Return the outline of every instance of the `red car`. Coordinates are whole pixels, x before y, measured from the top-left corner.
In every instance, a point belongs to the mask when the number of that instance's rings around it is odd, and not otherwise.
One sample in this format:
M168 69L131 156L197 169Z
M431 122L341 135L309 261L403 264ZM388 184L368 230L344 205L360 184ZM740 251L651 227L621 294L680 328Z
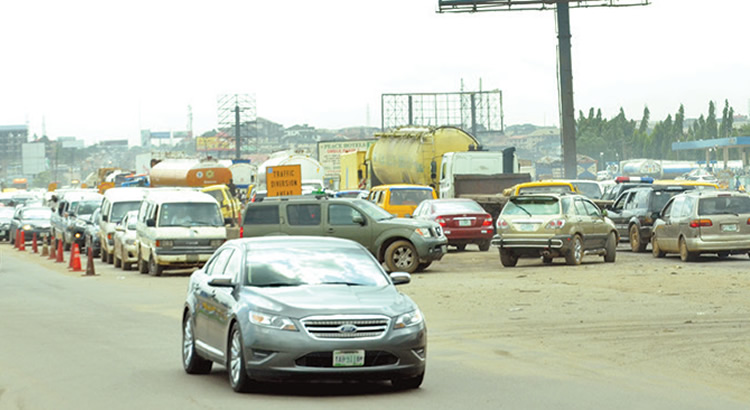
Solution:
M414 218L429 220L440 224L451 246L455 246L459 251L463 251L467 244L476 244L482 252L490 249L490 241L494 234L493 218L475 201L471 199L436 199L422 201L412 214Z

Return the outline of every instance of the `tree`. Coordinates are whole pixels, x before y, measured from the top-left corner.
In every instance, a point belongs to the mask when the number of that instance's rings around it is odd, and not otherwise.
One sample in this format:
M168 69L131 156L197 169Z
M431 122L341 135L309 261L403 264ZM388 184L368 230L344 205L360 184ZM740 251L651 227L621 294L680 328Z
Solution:
M716 117L715 106L714 102L710 100L709 105L708 117L706 117L705 124L705 137L708 139L714 139L718 137L718 133Z

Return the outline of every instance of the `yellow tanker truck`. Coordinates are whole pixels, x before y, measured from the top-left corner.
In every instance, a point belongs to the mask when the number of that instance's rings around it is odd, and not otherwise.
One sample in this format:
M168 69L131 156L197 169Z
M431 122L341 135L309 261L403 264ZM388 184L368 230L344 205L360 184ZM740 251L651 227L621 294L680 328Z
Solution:
M478 140L460 128L445 126L443 127L404 127L393 131L374 134L378 140L369 147L366 156L368 188L385 184L414 184L431 186L437 191L440 198L469 197L476 200L495 217L506 200L501 194L503 190L518 183L530 181L530 175L518 173L518 162L515 156L515 148L508 148L502 151L482 151Z

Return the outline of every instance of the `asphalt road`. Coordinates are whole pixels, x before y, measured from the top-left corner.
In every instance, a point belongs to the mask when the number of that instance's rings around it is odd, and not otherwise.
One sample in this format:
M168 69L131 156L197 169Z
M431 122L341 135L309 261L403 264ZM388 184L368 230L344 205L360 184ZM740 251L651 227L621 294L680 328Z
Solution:
M747 409L750 404L706 387L684 386L677 382L640 374L638 369L618 369L617 376L602 376L612 372L570 371L554 359L555 351L524 351L535 360L517 361L508 352L518 353L518 346L457 330L453 320L441 320L438 312L423 306L428 322L428 363L425 381L419 390L396 392L386 383L281 383L263 384L261 393L236 394L229 386L225 369L219 365L207 376L189 376L182 370L180 352L181 333L180 314L186 289L187 272L158 278L122 271L96 261L97 277L85 277L67 270L66 266L27 252L19 252L5 242L0 248L0 409L193 409L272 408L276 409L363 408L457 409L462 407L498 409ZM487 270L497 272L499 263L496 252L474 253L487 260ZM447 255L438 272L462 267L453 254ZM405 293L420 292L420 282L432 280L426 275L401 288ZM481 330L483 324L465 316L463 326Z

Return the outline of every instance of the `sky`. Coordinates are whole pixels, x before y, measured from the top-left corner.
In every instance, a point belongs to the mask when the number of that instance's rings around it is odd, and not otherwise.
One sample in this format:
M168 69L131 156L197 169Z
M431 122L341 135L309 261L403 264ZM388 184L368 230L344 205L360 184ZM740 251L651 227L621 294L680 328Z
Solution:
M217 96L224 94L250 94L256 98L257 115L288 127L297 124L333 129L352 126L380 126L381 93L453 92L467 90L502 90L505 124L559 125L555 13L549 10L471 13L436 13L439 0L382 0L375 2L344 0L224 0L206 1L133 0L126 2L70 0L0 1L0 125L29 124L30 134L81 138L88 144L115 139L128 139L133 146L139 143L140 130L164 131L188 129L188 106L192 107L194 133L199 134L217 127ZM750 1L654 0L644 7L570 9L575 114L600 107L605 118L616 116L622 106L628 118L639 120L647 105L653 121L663 119L684 104L687 118L707 113L709 100L717 104L719 117L725 100L741 115L750 110L750 56L748 52Z

